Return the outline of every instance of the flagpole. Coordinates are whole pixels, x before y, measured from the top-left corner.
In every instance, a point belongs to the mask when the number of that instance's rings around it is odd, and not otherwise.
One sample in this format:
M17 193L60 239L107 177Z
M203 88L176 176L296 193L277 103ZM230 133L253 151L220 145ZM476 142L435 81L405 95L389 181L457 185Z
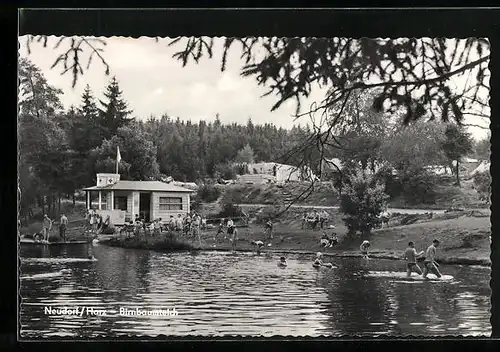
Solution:
M118 174L119 167L119 163L121 159L120 150L119 152L119 148L117 145L117 149L116 164L116 174Z

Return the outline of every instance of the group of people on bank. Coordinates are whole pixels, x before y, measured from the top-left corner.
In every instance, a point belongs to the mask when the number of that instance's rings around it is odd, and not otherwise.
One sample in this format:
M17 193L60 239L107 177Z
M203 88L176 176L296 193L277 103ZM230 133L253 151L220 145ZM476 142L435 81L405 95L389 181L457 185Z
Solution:
M46 214L44 213L41 227L41 231L38 232L33 235L33 239L36 241L41 241L48 242L51 232L53 225L55 221ZM59 226L59 235L62 240L66 242L66 235L68 223L68 219L63 212L60 217Z
M161 218L157 218L148 223L136 213L135 219L130 221L128 225L129 227L133 227L133 231L134 235L146 234L159 235L164 231L175 232L180 235L189 236L199 236L202 230L206 228L206 218L203 217L198 213L194 211L184 215L178 214L177 217L171 214L170 218L165 221Z
M304 229L310 228L314 230L319 229L317 228L324 229L329 221L329 214L324 210L320 212L314 210L310 212L305 211L302 216L301 228Z

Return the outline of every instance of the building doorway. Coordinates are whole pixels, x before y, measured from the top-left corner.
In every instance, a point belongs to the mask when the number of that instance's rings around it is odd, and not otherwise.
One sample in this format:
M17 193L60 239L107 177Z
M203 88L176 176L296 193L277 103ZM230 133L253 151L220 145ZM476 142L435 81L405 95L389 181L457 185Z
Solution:
M150 222L151 220L150 215L151 217L151 193L140 193L139 206L139 216L146 222Z

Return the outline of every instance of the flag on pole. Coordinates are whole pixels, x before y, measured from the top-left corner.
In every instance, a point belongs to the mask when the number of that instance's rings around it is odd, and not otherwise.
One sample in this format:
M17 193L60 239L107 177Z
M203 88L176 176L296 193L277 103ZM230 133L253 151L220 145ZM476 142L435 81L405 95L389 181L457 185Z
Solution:
M117 162L118 164L121 160L121 156L120 151L118 145L117 148Z
M119 148L117 145L117 149L116 166L116 174L120 173L119 172L119 162L121 161L121 157Z

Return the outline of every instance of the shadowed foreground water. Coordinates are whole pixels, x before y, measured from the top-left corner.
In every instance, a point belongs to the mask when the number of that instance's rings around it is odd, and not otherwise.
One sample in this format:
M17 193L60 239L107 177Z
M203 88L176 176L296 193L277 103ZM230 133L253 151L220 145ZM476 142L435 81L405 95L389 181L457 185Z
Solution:
M366 261L358 258L332 259L337 269L313 269L311 256L287 256L289 267L280 270L276 265L279 255L264 254L259 257L252 254L215 252L187 253L163 253L101 246L21 248L21 290L22 302L20 311L21 337L71 337L75 338L132 336L183 335L220 336L224 335L269 336L275 335L310 336L328 335L333 336L353 335L364 336L390 335L399 336L490 335L490 268L463 266L441 266L442 273L456 277L452 282L429 282L369 275L368 271L385 272L404 270L404 262L373 260ZM108 316L59 316L44 314L44 308L50 306L56 308L92 307L108 311ZM177 316L119 316L119 308L136 309L176 309ZM96 256L97 261L57 260L63 258L86 258L89 252Z

